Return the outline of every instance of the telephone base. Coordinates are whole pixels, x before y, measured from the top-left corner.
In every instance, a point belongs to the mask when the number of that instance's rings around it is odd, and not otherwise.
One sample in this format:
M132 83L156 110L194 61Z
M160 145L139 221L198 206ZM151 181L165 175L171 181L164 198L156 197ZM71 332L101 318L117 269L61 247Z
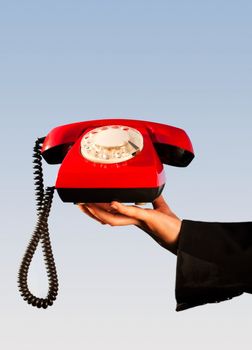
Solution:
M161 193L164 187L164 184L160 186L153 188L96 188L56 188L59 195L63 202L82 203L103 203L110 202L115 200L121 202L131 203L140 202L153 202Z

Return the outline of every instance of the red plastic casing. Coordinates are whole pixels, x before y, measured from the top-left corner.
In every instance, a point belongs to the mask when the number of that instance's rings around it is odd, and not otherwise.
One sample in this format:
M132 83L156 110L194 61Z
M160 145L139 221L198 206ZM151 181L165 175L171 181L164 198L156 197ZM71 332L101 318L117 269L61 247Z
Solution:
M150 188L161 188L165 183L165 175L162 163L178 166L187 166L194 157L194 151L190 140L184 130L171 126L159 123L127 119L102 119L65 125L54 128L47 136L43 144L41 152L43 156L48 163L53 164L62 162L58 175L55 187L58 189L79 189L83 188L95 189ZM112 164L104 164L91 162L83 157L80 151L80 144L83 136L92 129L107 125L122 125L132 127L138 130L143 135L144 145L142 151L134 157L129 160L123 162Z

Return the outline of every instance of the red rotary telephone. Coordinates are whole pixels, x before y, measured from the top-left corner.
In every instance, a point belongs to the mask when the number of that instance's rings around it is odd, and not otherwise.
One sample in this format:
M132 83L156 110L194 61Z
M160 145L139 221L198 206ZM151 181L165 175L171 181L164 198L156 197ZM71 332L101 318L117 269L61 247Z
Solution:
M28 303L39 308L52 305L58 293L58 280L49 236L48 219L55 187L62 201L75 203L88 202L110 202L114 200L125 202L151 202L160 195L165 184L165 177L162 163L183 168L188 165L194 157L193 147L188 136L182 129L159 123L126 119L103 119L76 123L56 127L44 138L37 139L34 149L34 175L38 217L38 221L20 267L18 281L21 294ZM42 244L49 282L49 290L46 298L38 298L30 292L27 282L28 272L31 261L40 240ZM44 189L42 165L42 156L50 164L61 164L55 186Z
M170 126L153 122L117 119L105 119L76 123L58 127L52 130L47 136L43 144L41 152L45 160L50 164L62 163L55 186L61 199L65 202L109 202L115 199L124 202L151 202L160 194L165 183L164 172L162 163L183 167L188 165L194 157L191 142L183 130Z

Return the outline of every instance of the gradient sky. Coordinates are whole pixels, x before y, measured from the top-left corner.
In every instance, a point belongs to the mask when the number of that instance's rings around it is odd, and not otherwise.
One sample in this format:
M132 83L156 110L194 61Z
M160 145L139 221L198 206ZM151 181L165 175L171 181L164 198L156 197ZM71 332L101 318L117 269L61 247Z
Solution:
M182 218L209 221L251 221L252 175L251 155L252 103L252 6L251 1L142 1L138 0L118 1L10 1L0 4L0 106L2 131L1 144L1 205L2 221L0 253L1 293L0 345L4 350L15 349L99 349L182 349L245 348L250 339L252 296L245 295L223 303L203 306L177 313L174 294L176 258L134 227L104 227L84 216L72 204L65 204L55 195L50 223L51 233L60 282L60 294L54 306L45 310L37 310L23 302L17 291L17 273L20 261L32 232L36 219L34 202L31 157L34 140L57 125L98 118L123 118L142 119L170 124L185 129L191 138L195 149L196 157L186 170L165 166L167 180L164 195L172 208ZM34 259L30 280L34 293L44 293L47 286L40 253ZM45 164L46 181L49 186L54 184L57 168Z

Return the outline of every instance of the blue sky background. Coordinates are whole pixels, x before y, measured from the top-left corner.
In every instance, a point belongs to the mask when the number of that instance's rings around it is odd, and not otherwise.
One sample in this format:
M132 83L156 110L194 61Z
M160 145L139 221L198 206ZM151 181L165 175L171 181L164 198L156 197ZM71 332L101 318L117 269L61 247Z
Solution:
M63 204L56 195L50 221L51 233L60 282L60 294L54 306L45 311L32 308L24 303L17 292L16 277L20 261L34 226L35 216L31 159L33 143L38 136L44 136L49 130L57 125L98 118L132 118L161 122L184 128L191 137L197 157L187 169L166 167L167 183L163 194L175 212L182 218L210 221L240 221L251 220L251 188L252 68L252 6L251 1L131 1L23 1L2 2L0 14L0 68L1 156L1 204L2 222L0 251L1 297L0 344L3 349L42 349L46 348L77 349L180 349L185 346L189 349L237 348L250 342L250 334L252 299L248 294L224 303L204 306L179 313L175 313L175 300L174 293L176 258L134 227L104 227L84 216L72 204ZM30 280L33 291L42 295L47 286L40 253L34 259ZM47 185L54 184L57 168L45 164Z

